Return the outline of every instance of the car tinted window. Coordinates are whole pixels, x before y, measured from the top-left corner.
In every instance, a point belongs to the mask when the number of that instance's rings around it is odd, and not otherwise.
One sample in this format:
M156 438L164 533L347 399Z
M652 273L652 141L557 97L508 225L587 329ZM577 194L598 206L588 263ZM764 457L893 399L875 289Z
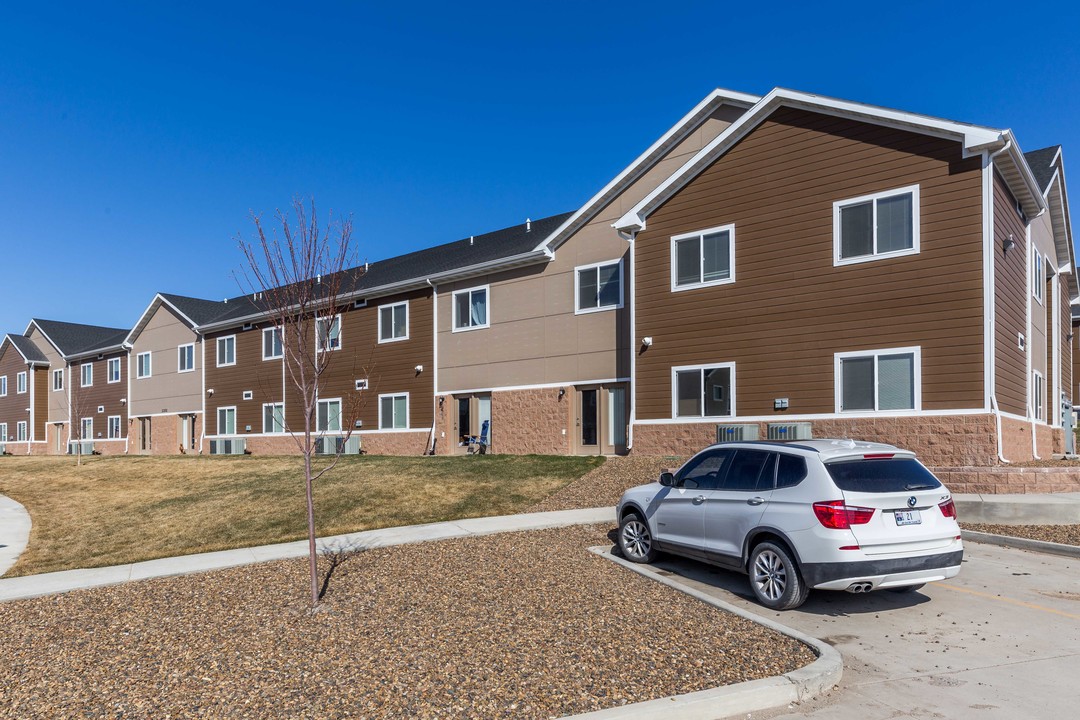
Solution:
M717 487L719 474L725 463L732 453L731 449L716 449L704 452L693 458L680 470L677 479L677 485L681 487L700 489L713 489Z
M807 466L804 458L797 456L784 454L780 454L778 459L775 488L779 489L796 486L807 476Z
M761 450L738 449L726 473L722 485L723 490L744 491L754 491L760 489L772 489L774 466L773 459L774 453Z
M890 459L861 459L828 463L825 466L838 488L845 491L860 492L906 492L916 490L939 488L941 484L930 472L914 459L908 458L894 458Z

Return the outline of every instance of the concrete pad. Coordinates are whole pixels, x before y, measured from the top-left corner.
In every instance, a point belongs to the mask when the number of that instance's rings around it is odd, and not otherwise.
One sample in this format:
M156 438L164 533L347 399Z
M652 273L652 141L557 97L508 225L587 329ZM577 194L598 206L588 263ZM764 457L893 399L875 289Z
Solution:
M135 580L180 575L252 564L258 561L250 548L240 549L173 557L141 562L131 565L130 580Z
M1051 494L1033 493L1029 494L957 494L953 496L960 519L966 522L996 524L1080 524L1080 493L1059 493Z
M10 498L0 495L0 576L10 569L27 546L32 525L31 518L24 506Z

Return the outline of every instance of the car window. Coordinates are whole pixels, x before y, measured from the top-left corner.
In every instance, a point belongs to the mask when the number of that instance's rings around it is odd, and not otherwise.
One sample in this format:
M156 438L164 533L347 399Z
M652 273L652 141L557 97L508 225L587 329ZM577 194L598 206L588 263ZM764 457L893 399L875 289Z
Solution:
M726 472L722 484L722 489L736 491L755 491L761 489L772 489L775 464L775 454L765 450L738 449Z
M733 453L730 449L724 448L704 452L693 458L680 470L677 479L677 486L693 489L713 489L717 487L719 474L725 463Z
M778 459L775 488L778 489L796 486L807 476L807 467L805 459L799 456L783 454L780 454Z
M825 467L839 489L854 492L908 492L916 490L935 489L942 486L938 479L917 461L911 458L876 458L874 459L861 459L826 463Z

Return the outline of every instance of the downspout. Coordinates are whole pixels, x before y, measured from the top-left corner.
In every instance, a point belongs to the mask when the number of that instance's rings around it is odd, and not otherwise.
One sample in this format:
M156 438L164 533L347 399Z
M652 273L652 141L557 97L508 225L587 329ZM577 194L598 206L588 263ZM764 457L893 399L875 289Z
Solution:
M202 389L201 393L202 411L202 420L200 432L199 447L199 456L203 454L204 445L208 420L206 404L207 393L206 382L206 336L197 332L197 338L199 339L201 359L201 369Z
M128 456L130 449L131 419L132 394L131 393L130 356L133 345L124 344L127 350L127 374L125 408L125 420L127 423L125 434L125 449L124 454Z
M27 456L32 455L32 444L34 436L35 405L34 401L35 379L33 373L33 366L27 364L27 379L29 398L30 403L29 412L27 438Z
M1032 455L1034 460L1040 460L1037 450L1035 403L1032 392L1032 294L1032 267L1031 262L1033 245L1031 235L1031 227L1029 222L1025 229L1027 255L1028 261L1025 274L1027 291L1025 300L1026 314L1026 338L1025 349L1027 372L1028 415L1031 431L1031 437ZM1045 376L1043 382L1045 389Z
M637 231L626 233L617 229L618 235L628 242L630 250L628 264L629 298L629 338L628 347L630 358L630 385L627 395L627 421L626 450L629 455L633 445L633 436L636 417L636 328L636 295L635 272L635 242Z
M438 414L438 370L439 366L438 349L438 296L436 287L429 278L425 278L426 282L432 291L433 313L433 379L432 383L433 393L432 399L433 405L433 416L428 445L428 454L434 455L435 451ZM487 300L490 308L490 296ZM490 316L488 319L490 324Z
M994 158L1008 151L1012 144L1011 138L1001 149L990 154L987 160L989 182L988 193L983 210L988 218L989 228L989 250L992 268L995 243L993 221L993 180ZM993 367L996 363L996 350L990 367L992 375L990 382L992 383L990 397L992 410L996 420L996 439L998 460L1004 464L1010 464L1009 460L1004 457L1003 451L1002 418L1000 409L996 396L996 372ZM989 334L992 347L996 347L995 339L996 333L996 321L994 305L996 301L996 287L995 292L991 294L989 306L987 312L990 322L987 330ZM987 282L993 282L993 277L987 278ZM1025 267L1025 276L1030 274Z

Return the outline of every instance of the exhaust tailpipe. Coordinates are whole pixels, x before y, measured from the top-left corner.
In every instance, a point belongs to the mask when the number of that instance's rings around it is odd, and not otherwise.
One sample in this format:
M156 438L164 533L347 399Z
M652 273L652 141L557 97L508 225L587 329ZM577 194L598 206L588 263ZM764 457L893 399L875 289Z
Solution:
M864 593L872 591L873 587L872 583L868 582L857 582L849 586L845 591L856 594Z

